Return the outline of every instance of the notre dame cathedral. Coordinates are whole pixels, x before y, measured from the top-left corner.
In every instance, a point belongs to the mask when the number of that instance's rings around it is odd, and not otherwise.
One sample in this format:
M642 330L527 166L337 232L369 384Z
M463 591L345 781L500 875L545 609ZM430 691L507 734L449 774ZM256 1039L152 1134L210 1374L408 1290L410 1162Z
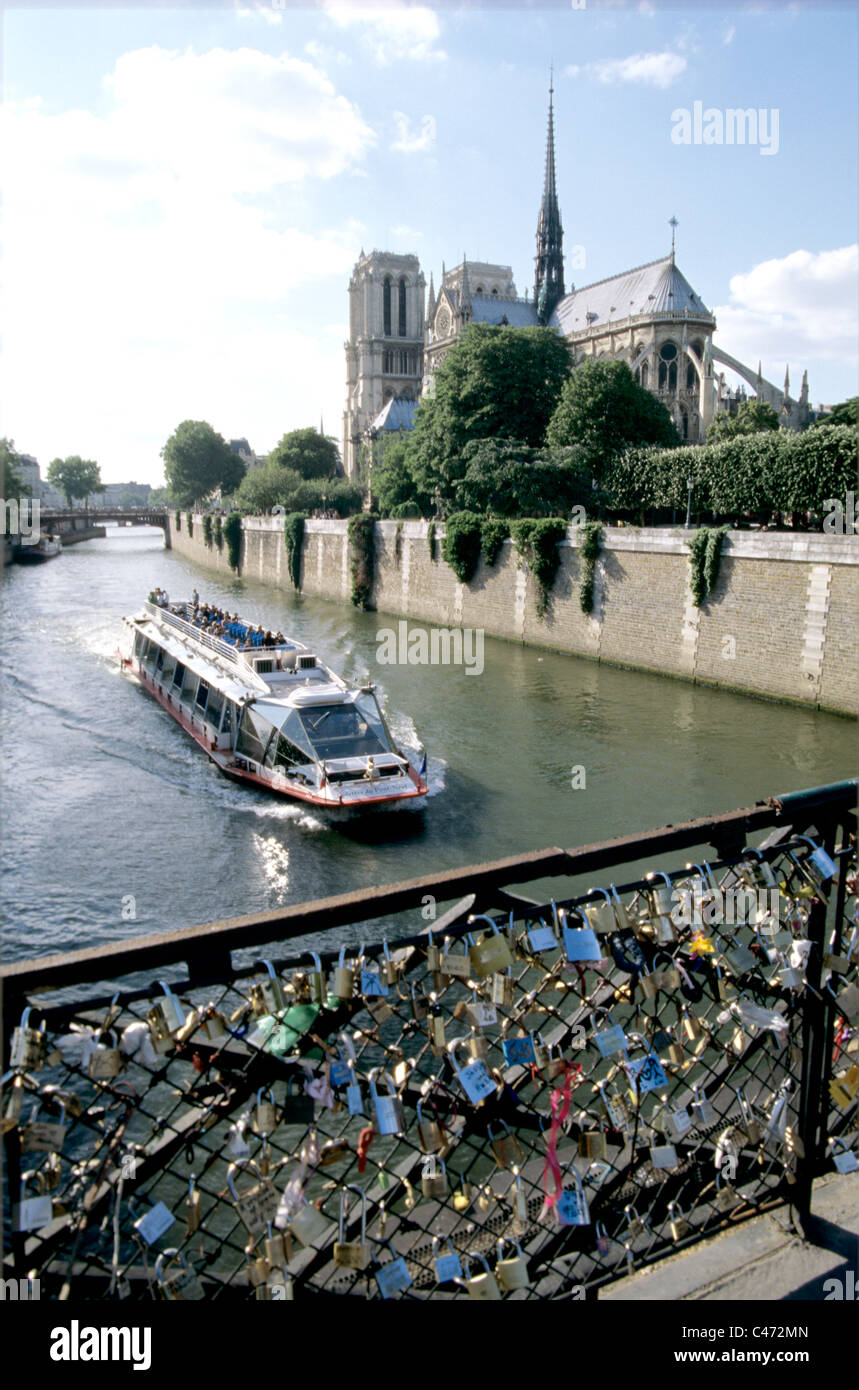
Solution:
M519 297L510 266L465 261L442 274L437 294L431 274L429 292L416 255L362 251L349 284L350 314L343 447L344 470L352 477L360 471L365 448L388 433L411 429L420 396L431 389L432 376L453 341L470 324L555 327L571 344L574 366L597 357L627 361L638 381L666 405L684 442L701 443L716 412L735 411L746 395L744 388L731 390L713 363L729 368L751 386L754 396L773 406L785 426L803 430L810 421L807 376L804 372L799 400L790 397L788 374L781 391L757 372L712 344L717 322L675 263L673 230L670 255L578 289L565 287L562 226L556 189L553 96L550 88L544 186L537 227L534 296Z

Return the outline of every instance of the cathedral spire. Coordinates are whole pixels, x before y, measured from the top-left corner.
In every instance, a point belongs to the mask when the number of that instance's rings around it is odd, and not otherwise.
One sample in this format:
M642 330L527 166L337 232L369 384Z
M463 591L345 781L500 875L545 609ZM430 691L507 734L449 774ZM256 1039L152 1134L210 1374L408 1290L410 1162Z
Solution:
M460 310L463 321L470 320L472 311L471 293L467 267L467 258L463 252L462 280L460 300Z
M435 296L433 276L432 271L431 272L429 288L427 309L426 313L427 321L431 321L433 317L435 308Z
M564 276L562 246L563 232L557 198L555 163L553 103L553 83L550 77L548 122L543 195L539 215L536 241L537 245L534 297L538 308L538 319L541 324L546 324L554 308L564 293Z

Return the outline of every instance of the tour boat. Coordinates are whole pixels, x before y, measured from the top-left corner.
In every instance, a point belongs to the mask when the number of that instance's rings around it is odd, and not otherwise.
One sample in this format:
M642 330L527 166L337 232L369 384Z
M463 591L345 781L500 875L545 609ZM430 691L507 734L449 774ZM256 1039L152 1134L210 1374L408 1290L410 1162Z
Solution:
M15 558L18 563L42 563L59 555L62 551L62 544L59 538L49 535L42 535L36 542L28 544L20 543L15 549Z
M127 645L120 655L123 664L195 740L227 776L317 807L336 819L376 807L388 808L427 796L424 756L420 770L395 746L371 685L350 686L302 643L290 639L264 645L264 635L237 618L228 622L223 636L203 632L190 602L163 605L149 600L138 615L124 618Z

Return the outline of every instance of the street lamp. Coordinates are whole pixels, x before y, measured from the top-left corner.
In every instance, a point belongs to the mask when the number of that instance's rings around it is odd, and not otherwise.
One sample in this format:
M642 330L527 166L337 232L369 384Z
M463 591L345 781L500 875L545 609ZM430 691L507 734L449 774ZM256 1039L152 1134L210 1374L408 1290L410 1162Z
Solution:
M687 508L685 524L686 529L690 528L692 493L693 491L693 479L691 476L687 478Z

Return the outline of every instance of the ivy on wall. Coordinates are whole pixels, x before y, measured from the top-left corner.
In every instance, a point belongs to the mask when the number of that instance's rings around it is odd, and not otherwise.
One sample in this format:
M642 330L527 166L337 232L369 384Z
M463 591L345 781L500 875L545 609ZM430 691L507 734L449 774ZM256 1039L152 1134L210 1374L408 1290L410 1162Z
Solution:
M544 618L547 612L550 594L560 564L559 543L566 535L567 525L564 520L548 518L539 520L523 519L511 522L511 533L517 549L534 575L537 587L536 610L538 617Z
M437 549L436 526L435 522L431 521L428 526L427 535L427 540L431 559L434 563L437 559Z
M223 523L223 533L227 548L227 556L230 567L238 572L241 557L242 523L241 515L237 512L231 512Z
M182 515L181 511L177 509L174 514L174 519L175 525L177 532L181 530Z
M399 566L401 562L402 553L403 521L398 521L395 528L394 547L394 554L396 563Z
M695 606L700 607L713 590L717 582L719 573L723 540L729 528L724 526L716 528L698 528L687 544L690 551L690 586Z
M603 532L601 524L595 520L585 524L581 529L581 544L579 550L581 565L581 576L579 594L580 607L584 613L591 614L594 604L594 586L596 562L600 552Z
M351 601L357 608L370 609L373 584L375 555L375 517L365 513L360 513L350 517L348 525L348 535L351 551L351 576L352 580Z
M287 515L284 521L284 538L287 557L287 568L293 586L297 591L300 587L302 548L303 544L305 515L301 512L294 512Z
M211 549L213 542L213 519L210 513L204 513L202 525L204 542L207 547Z
M224 539L223 524L221 516L219 514L214 517L214 523L213 532L215 545L219 551L223 551Z
M494 565L503 546L504 542L510 535L508 522L485 516L481 521L481 545L485 564L490 567Z
M476 571L480 559L482 538L481 533L481 518L475 512L463 511L452 514L445 523L445 535L442 545L442 555L461 583L469 584Z

